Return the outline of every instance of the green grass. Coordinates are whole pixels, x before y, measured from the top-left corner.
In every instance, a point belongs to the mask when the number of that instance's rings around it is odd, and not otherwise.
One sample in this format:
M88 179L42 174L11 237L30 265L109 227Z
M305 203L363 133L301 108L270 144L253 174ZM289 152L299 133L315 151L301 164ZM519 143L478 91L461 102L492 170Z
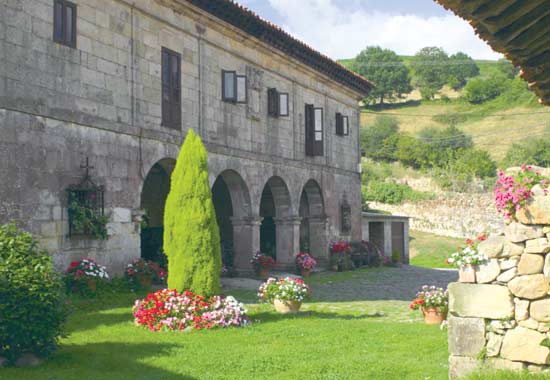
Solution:
M412 230L410 230L410 246L411 265L420 266L430 268L451 268L445 264L445 259L449 257L451 253L455 252L459 246L464 244L464 239L460 239L449 237L441 236L429 233Z
M541 374L543 373L533 374L523 373L504 371L497 372L484 372L472 374L467 376L465 380L550 380L550 374Z
M69 336L61 340L61 348L52 358L37 368L0 370L0 380L106 380L123 379L142 380L209 379L383 379L392 380L447 379L447 358L446 333L435 326L428 326L421 322L419 313L407 309L406 301L312 302L303 306L304 311L294 316L277 315L270 305L249 304L250 313L253 323L251 327L209 331L196 331L185 333L157 333L146 331L132 324L131 306L136 295L131 293L124 293L90 302L74 301L75 310L68 322ZM251 292L241 291L232 293L251 300Z

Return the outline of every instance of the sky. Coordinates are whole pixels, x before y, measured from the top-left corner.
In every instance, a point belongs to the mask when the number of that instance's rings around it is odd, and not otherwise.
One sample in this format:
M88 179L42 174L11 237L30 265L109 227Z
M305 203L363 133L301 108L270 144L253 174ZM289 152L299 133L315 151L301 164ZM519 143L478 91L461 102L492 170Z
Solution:
M462 51L476 59L499 59L501 55L494 52L485 42L478 38L469 24L432 0L236 0L262 17L280 26L287 32L321 52L334 59L352 58L367 46L379 46L390 49L401 55L413 55L422 48L428 46L442 47L447 53L452 54Z

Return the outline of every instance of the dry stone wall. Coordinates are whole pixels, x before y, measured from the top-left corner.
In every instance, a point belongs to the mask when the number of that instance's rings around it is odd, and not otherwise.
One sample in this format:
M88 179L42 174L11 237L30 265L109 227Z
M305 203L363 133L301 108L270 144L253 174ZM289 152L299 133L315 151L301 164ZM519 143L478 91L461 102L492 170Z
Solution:
M469 372L481 370L521 370L526 369L531 372L550 372L550 348L540 344L550 338L550 199L542 190L534 189L534 195L517 215L517 221L507 224L500 235L493 235L478 246L479 251L488 258L487 262L476 268L477 284L459 283L449 284L449 298L448 340L450 357L449 362L449 376L451 380L458 379Z
M437 199L414 202L408 202L398 205L391 205L375 202L369 202L369 208L388 211L395 215L401 215L410 217L410 229L446 236L465 238L479 235L483 233L500 231L504 225L501 217L497 214L494 204L494 196L490 193L446 193L439 195Z

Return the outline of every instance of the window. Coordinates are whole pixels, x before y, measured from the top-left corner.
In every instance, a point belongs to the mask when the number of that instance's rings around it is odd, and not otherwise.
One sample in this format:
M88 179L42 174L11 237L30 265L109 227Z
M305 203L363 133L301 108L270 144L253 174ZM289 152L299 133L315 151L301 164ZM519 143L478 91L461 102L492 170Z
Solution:
M349 120L348 116L344 116L340 113L336 113L336 134L340 136L348 136L349 134Z
M166 48L162 48L162 125L168 127L177 129L181 129L181 55Z
M222 100L227 102L240 103L247 103L248 98L247 91L247 77L244 75L239 75L234 71L230 71L222 70Z
M305 109L305 125L306 155L311 156L321 156L324 154L323 145L323 108L316 108L310 104L306 104Z
M349 134L349 120L348 116L344 116L342 117L343 121L343 134L344 136L348 136Z
M275 88L269 88L268 91L268 115L274 117L285 116L289 116L289 97L288 93L282 93L278 92Z
M65 0L54 0L54 41L71 47L76 48L76 6L75 4Z

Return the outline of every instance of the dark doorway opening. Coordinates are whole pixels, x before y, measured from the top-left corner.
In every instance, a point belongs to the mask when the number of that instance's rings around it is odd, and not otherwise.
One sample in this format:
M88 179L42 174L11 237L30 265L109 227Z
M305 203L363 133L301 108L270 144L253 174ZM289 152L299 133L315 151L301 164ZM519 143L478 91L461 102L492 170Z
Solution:
M276 215L274 198L269 184L267 184L263 190L260 205L260 217L263 217L260 228L260 248L262 252L268 254L276 260L276 227L274 219Z
M212 197L216 213L216 217L219 228L223 265L227 268L233 266L234 256L233 227L231 219L233 216L233 211L231 195L227 184L223 178L219 175L214 184L212 190Z

